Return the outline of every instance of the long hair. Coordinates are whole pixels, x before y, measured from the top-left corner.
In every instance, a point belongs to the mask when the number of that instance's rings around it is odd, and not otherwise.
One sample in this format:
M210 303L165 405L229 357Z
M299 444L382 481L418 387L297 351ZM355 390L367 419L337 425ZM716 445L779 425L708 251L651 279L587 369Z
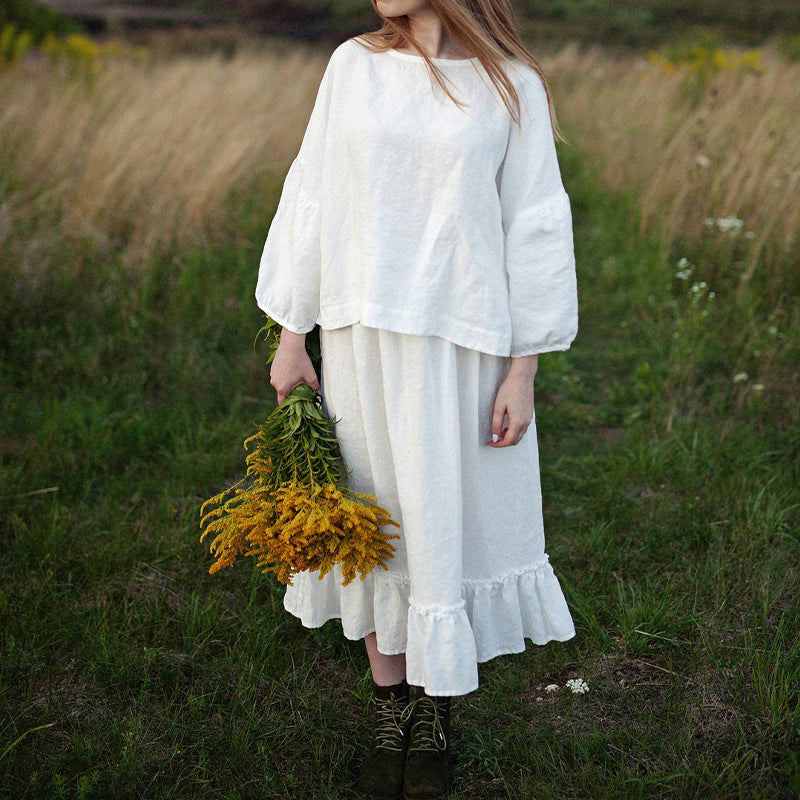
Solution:
M430 0L431 6L439 17L448 35L465 51L477 58L491 80L515 122L520 123L520 102L518 94L504 67L504 62L515 57L533 69L541 79L547 95L551 124L557 138L561 138L548 81L539 63L523 44L516 29L512 12L507 0ZM406 45L415 49L425 61L437 83L454 102L460 105L458 100L449 90L444 76L411 32L408 19L404 16L388 18L381 15L384 24L379 30L362 35L358 38L373 51L380 52ZM371 0L374 8L378 11L375 0Z

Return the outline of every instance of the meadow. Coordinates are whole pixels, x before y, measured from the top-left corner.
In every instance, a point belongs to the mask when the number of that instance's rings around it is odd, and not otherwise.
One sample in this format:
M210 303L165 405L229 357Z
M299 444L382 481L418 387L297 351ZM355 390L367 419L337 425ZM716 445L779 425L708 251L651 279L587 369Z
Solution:
M212 577L198 530L199 504L244 471L241 441L274 405L261 349L251 343L261 323L252 295L261 246L326 60L325 50L244 41L231 57L150 54L124 46L83 59L32 54L0 72L0 509L0 795L24 798L342 798L355 796L355 768L367 735L368 667L362 645L344 640L336 623L308 632L281 609L281 586L244 565ZM574 47L543 53L568 141L560 149L565 184L572 199L581 292L581 331L570 352L544 356L536 387L549 553L575 618L577 637L483 665L480 691L456 702L457 798L795 798L800 792L800 418L797 401L800 334L798 235L798 68L772 47L752 53L703 41L628 54ZM586 680L588 693L572 694L569 679Z

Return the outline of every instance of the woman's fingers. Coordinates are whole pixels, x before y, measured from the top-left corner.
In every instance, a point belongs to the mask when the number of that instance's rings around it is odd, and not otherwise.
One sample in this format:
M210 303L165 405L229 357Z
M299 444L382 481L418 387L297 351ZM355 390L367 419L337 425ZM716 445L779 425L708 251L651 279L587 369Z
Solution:
M295 338L284 340L283 335L270 370L270 383L276 391L278 403L282 403L295 387L304 383L316 391L320 389L319 380L310 358L302 345L302 341Z
M510 419L510 423L500 444L503 446L512 446L518 444L522 439L529 425Z
M304 381L309 386L316 391L320 391L320 383L318 377L316 373L312 368L310 373Z
M493 437L498 435L498 440L487 442L488 445L496 448L512 446L516 445L521 441L527 430L528 424L520 423L510 416L508 427L502 430L500 434L493 433Z
M313 371L310 375L306 374L302 378L291 383L283 383L277 386L271 382L276 391L277 399L279 405L287 398L293 389L302 384L306 384L317 392L321 388L316 375Z
M280 405L298 385L305 384L316 391L320 391L320 383L314 370L312 369L310 373L305 373L300 380L298 380L291 385L287 385L280 390L276 389L276 393L278 397L278 404Z
M526 378L521 380L509 376L500 386L497 393L493 410L492 421L492 440L486 443L494 448L513 446L519 443L525 434L531 422L533 415L533 388L532 379ZM506 417L509 424L504 428Z
M503 426L507 411L506 405L498 394L494 407L491 427L492 435L492 441L488 444L494 444L503 438L504 432Z

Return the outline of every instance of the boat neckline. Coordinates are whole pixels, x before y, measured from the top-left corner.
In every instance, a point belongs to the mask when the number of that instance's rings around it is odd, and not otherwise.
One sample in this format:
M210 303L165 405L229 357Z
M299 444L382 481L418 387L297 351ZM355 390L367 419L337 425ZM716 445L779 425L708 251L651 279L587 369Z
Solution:
M450 65L466 65L479 63L479 59L476 57L456 59L443 58L439 57L430 57L431 62L437 65L445 64ZM392 48L385 51L396 57L402 59L425 63L425 59L420 54L409 53Z

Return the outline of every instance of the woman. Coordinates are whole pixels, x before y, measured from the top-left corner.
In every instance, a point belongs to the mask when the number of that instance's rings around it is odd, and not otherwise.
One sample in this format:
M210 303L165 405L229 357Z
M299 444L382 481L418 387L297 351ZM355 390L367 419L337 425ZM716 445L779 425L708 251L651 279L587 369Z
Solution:
M284 327L270 376L280 403L299 382L321 388L305 349L305 333L321 325L322 391L328 411L340 420L337 431L353 489L374 494L402 525L391 566L343 588L337 572L322 580L302 572L287 590L284 606L310 628L340 617L346 637L365 640L373 677L375 730L361 773L361 789L376 797L432 798L444 795L453 779L449 745L449 700L478 688L477 663L524 649L526 636L538 644L574 637L572 618L544 549L536 433L531 429L538 353L569 348L577 330L577 304L570 210L556 159L550 98L540 68L520 43L504 0L374 0L384 24L380 31L345 42L331 55L299 154L286 177L281 200L264 248L256 295L260 307ZM408 684L419 688L411 702Z

